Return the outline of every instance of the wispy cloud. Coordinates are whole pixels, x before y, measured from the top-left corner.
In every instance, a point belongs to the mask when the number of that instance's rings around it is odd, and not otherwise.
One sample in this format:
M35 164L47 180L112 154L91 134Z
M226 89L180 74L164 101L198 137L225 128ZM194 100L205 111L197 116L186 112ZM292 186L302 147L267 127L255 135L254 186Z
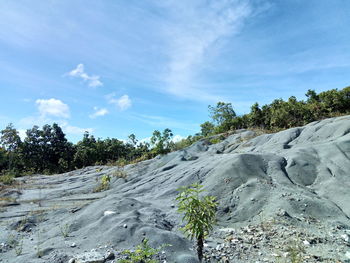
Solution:
M78 64L76 68L67 73L68 76L81 78L84 81L88 83L88 86L95 88L101 86L103 86L103 84L100 80L100 76L94 75L89 75L85 72L84 65L82 64Z
M98 107L94 107L94 111L95 111L94 113L89 115L89 118L94 119L98 117L107 115L110 112L105 108L103 108L99 109Z
M39 112L41 116L45 117L48 116L53 116L57 117L68 118L70 117L70 113L68 105L57 99L52 98L50 99L37 99L35 103L36 103Z
M204 2L198 1L190 1L185 4L182 2L172 1L165 7L171 11L174 20L174 24L167 24L164 29L167 33L170 40L168 55L169 59L166 72L163 79L167 87L166 91L171 94L180 97L206 101L217 100L218 97L213 90L205 89L199 84L201 69L206 63L207 58L217 52L217 49L220 45L220 41L237 33L246 19L252 14L252 8L247 1L215 0L217 1L209 1L209 6L204 6Z
M161 129L169 128L172 129L181 129L186 130L191 132L195 132L198 131L199 124L193 123L185 123L171 118L160 116L150 115L140 114L136 114L138 115L133 115L132 117L139 121L141 121L153 127Z
M132 106L132 102L128 95L122 95L121 97L117 98L115 93L113 93L105 96L109 104L114 104L118 109L122 111L126 110Z

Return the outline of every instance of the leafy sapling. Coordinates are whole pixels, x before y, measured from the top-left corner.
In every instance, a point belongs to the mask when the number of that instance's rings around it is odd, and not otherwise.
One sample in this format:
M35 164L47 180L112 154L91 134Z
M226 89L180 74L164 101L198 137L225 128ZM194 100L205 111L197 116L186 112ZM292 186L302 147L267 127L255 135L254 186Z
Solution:
M196 239L197 241L197 253L199 261L202 262L203 254L204 239L208 236L213 227L216 222L216 212L217 204L214 196L199 196L203 191L203 186L198 184L193 184L187 187L182 187L178 189L179 193L176 199L178 202L178 212L183 213L182 221L186 221L186 225L182 229L187 235L191 240Z

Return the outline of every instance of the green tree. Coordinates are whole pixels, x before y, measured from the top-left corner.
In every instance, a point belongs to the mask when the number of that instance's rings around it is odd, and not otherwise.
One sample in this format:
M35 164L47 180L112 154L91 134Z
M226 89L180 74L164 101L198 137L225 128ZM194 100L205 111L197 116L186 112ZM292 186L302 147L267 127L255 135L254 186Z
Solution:
M171 130L167 128L161 133L160 131L156 130L154 131L152 136L150 140L152 145L153 145L153 151L155 155L160 154L165 154L170 152L171 150L172 143L171 139L173 136L173 134Z
M251 111L249 115L249 126L252 127L262 127L264 123L263 120L263 113L261 109L260 108L258 103L254 103L251 107Z
M11 170L16 169L20 169L22 164L21 160L21 152L22 142L18 132L14 127L12 123L11 123L7 125L5 129L0 132L1 133L0 142L4 149L6 150L8 158L8 169Z
M215 128L214 124L210 123L212 122L207 121L205 122L204 123L200 125L201 129L201 135L206 137L207 136L213 133Z
M74 163L77 168L80 168L88 166L93 165L98 161L98 157L97 144L96 140L94 136L89 134L90 133L86 131L83 136L83 139L77 143L76 147L76 151L74 157Z
M200 197L200 193L202 193L203 186L198 184L194 184L188 187L182 187L177 190L180 192L176 198L178 202L178 212L182 213L184 214L182 220L186 222L186 225L182 229L187 235L191 239L197 239L197 254L200 262L202 261L203 255L203 251L204 239L208 236L209 232L213 229L213 226L216 222L216 212L217 204L215 201L215 197L209 196Z
M214 107L210 105L208 106L209 112L211 118L217 125L217 132L224 132L230 130L231 127L236 115L235 111L234 111L231 103L220 102L219 101L215 107Z

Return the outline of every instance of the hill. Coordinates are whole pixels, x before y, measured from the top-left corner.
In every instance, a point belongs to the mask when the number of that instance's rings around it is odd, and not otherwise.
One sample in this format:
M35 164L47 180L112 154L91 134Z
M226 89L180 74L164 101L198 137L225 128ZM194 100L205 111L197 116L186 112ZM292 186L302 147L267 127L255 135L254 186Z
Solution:
M108 260L105 253L112 252L119 259L121 250L134 247L145 237L149 239L151 246L157 247L163 244L171 244L159 255L167 262L197 262L192 243L186 239L180 229L182 216L177 212L175 198L179 187L198 182L204 186L205 193L218 197L218 224L207 241L205 254L209 262L279 262L287 262L293 253L301 256L303 262L348 262L350 258L350 174L350 115L313 122L307 125L272 134L258 135L255 131L239 130L218 143L211 145L211 139L203 139L184 149L125 167L95 166L53 176L36 175L19 178L16 187L3 189L1 193L0 262L66 262L75 257L77 262L89 262L79 259L79 254L98 258L93 262L112 262L111 255ZM110 176L109 190L95 191L103 176Z

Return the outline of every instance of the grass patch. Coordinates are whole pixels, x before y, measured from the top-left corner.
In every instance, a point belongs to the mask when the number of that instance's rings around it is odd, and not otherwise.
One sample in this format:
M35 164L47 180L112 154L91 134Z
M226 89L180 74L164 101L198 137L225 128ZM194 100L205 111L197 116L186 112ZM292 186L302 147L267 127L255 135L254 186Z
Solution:
M95 188L93 192L96 193L96 192L100 192L108 190L110 187L110 181L111 179L109 175L103 175L101 178L100 184Z

